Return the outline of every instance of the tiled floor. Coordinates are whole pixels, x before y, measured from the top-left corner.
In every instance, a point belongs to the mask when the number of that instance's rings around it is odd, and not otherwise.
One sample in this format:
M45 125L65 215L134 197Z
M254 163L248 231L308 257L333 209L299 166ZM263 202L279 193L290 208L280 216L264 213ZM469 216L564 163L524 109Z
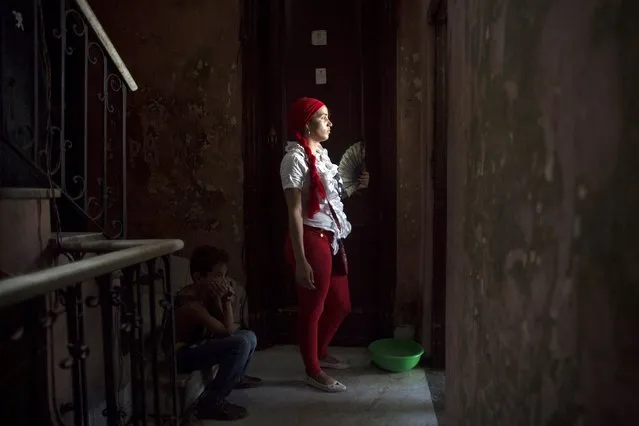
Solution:
M373 366L365 349L336 349L331 353L351 362L353 369L346 372L337 372L334 376L350 388L344 394L329 394L317 391L302 384L303 368L297 349L293 347L276 347L256 353L248 373L261 377L266 381L262 388L233 392L230 401L246 406L251 414L248 418L232 424L240 426L259 425L296 426L338 426L361 425L434 426L438 425L425 372L421 367L405 373L393 374L382 371ZM200 423L207 426L218 422L206 421Z

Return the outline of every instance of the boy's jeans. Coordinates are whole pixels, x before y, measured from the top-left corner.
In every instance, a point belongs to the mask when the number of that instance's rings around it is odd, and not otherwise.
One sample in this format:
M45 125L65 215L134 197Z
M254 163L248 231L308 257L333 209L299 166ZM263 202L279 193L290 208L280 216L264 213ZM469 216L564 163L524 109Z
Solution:
M238 330L232 336L207 340L197 344L180 348L176 354L178 373L187 374L194 371L211 369L215 365L219 366L217 374L207 388L207 393L206 397L218 401L225 399L243 376L257 345L256 335L251 330Z

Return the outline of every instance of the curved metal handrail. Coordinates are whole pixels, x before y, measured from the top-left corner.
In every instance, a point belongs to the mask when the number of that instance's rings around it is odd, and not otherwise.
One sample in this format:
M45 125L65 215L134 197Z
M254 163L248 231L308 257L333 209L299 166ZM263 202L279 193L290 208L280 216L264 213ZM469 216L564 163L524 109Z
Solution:
M77 5L87 20L89 24L95 33L124 80L131 91L136 91L138 86L110 39L87 1L88 0L76 0Z
M0 308L18 303L40 295L46 294L58 289L131 266L146 261L173 253L183 248L184 244L182 240L174 239L167 239L163 240L128 240L89 242L82 242L62 244L62 248L67 250L69 245L73 251L98 253L99 252L107 253L75 262L21 275L6 279L0 280ZM100 243L101 250L95 250L96 243Z
M152 245L168 241L180 241L182 240L149 239L103 240L105 239L94 240L75 240L71 239L63 239L59 244L59 248L64 251L71 252L94 253L107 253L134 247Z

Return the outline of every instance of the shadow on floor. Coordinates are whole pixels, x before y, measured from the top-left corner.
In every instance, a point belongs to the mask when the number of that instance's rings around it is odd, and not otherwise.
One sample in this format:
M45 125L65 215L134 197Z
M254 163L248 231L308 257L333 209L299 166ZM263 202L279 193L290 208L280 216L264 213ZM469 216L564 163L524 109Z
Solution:
M331 426L369 425L434 426L438 425L435 409L424 369L419 368L405 373L387 373L373 366L365 349L337 348L332 352L335 356L348 360L353 366L352 370L334 372L334 376L348 386L348 392L340 394L327 394L308 387L302 383L304 370L297 348L288 346L281 346L257 352L249 368L249 374L262 377L266 384L260 388L233 392L230 401L246 406L250 414L248 418L234 423L234 425ZM199 422L199 424L212 426L215 422Z

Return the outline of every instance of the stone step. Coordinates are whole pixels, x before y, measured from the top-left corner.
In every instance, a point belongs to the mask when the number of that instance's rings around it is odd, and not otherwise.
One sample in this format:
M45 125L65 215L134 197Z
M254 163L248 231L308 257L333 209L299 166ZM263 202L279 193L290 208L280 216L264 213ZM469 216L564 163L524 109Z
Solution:
M50 200L61 196L59 191L46 188L10 188L2 187L0 191L0 270L9 275L18 275L42 269L51 265L51 257L48 251L49 238L51 234Z

